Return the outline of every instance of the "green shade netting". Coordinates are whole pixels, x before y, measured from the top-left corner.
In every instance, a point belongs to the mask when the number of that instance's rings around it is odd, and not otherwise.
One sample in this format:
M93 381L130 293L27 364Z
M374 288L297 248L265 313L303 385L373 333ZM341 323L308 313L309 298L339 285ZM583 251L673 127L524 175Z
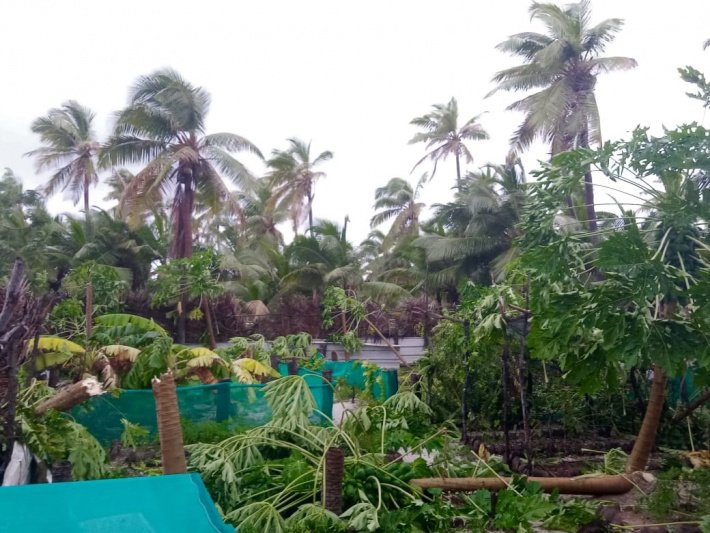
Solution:
M272 413L264 395L264 385L248 385L231 382L226 382L213 385L177 387L178 404L181 418L196 424L207 422L227 422L230 429L258 427L265 424L271 419ZM93 397L83 405L73 408L70 415L78 422L85 426L92 435L104 445L108 444L114 439L119 439L124 430L122 418L149 430L153 436L158 433L155 403L152 390L125 390L117 397L107 394ZM332 418L332 387L321 380L316 381L307 378L312 393L316 401L318 410L325 414L328 418ZM311 418L314 423L321 423L325 419L314 413Z
M227 422L230 429L259 427L270 421L272 413L264 395L264 385L249 385L231 382L177 388L178 404L181 418L196 424L208 422ZM154 436L158 431L155 404L152 390L124 390L117 397L110 394L92 397L84 404L71 410L71 416L85 427L100 442L105 445L121 437L124 430L122 419L146 428ZM324 423L333 417L333 387L322 379L322 372L299 368L299 375L303 376L316 402L316 408L322 415L314 413L310 418L316 424ZM333 370L333 380L344 379L347 384L366 390L365 371L360 361L325 361L323 368ZM398 388L396 371L377 369L374 374L375 379L370 390L376 400L385 400L395 394ZM288 375L287 364L281 363L278 371L283 375Z
M0 533L37 532L88 533L168 533L182 532L199 533L234 533L234 529L223 522L198 474L177 475L18 486L0 488Z
M671 406L675 406L680 402L691 401L695 398L697 391L693 384L694 368L690 367L687 371L686 375L682 378L669 379L669 402Z
M365 372L362 362L358 361L325 361L321 369L329 369L333 371L333 382L335 383L340 379L344 380L346 384L363 390L367 388ZM384 401L398 392L397 372L393 370L377 369L374 373L374 381L371 388L373 398ZM322 378L322 370L316 371L299 368L299 375L304 375L307 383L312 386L323 383ZM287 364L279 363L279 372L284 376L288 374ZM315 357L322 357L320 353Z

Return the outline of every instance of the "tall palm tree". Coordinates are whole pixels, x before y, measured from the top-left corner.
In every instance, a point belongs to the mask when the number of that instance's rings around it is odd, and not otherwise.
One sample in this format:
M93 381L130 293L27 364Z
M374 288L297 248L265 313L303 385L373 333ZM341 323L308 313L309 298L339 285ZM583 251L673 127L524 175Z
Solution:
M391 226L382 243L382 250L386 251L394 244L408 238L419 236L419 218L425 204L417 201L422 188L428 179L426 172L417 183L416 188L412 188L408 181L401 178L393 178L383 187L376 189L374 209L377 211L371 220L370 225L373 229L385 222L394 219Z
M59 108L50 109L47 115L38 118L31 124L31 130L40 136L43 146L25 155L36 158L36 167L39 172L50 168L53 173L45 187L45 194L51 195L68 189L71 193L73 202L76 206L83 193L84 211L88 219L90 207L89 188L98 181L96 158L100 146L93 128L93 121L96 115L89 109L70 99Z
M415 169L426 160L430 159L435 163L431 176L433 178L439 162L445 160L451 155L455 156L457 175L457 188L461 190L461 170L460 159L464 158L467 163L473 163L473 156L464 142L470 140L484 140L489 138L488 134L478 122L480 115L473 117L459 128L458 123L458 105L456 99L452 97L448 104L434 104L432 112L414 119L410 123L424 130L416 135L410 140L408 144L426 143L426 149L430 150L414 167Z
M246 221L247 232L252 240L266 237L280 246L284 246L284 238L278 227L289 218L289 211L282 205L271 206L269 201L272 196L272 191L268 178L262 178L257 181L256 187L238 193Z
M444 228L446 233L428 233L416 240L414 244L424 249L431 268L433 281L443 284L455 282L463 276L478 278L484 283L492 278L496 281L500 279L505 265L515 253L513 242L518 235L516 227L522 213L525 197L523 186L525 179L524 171L518 159L511 159L504 165L487 165L482 171L468 174L464 177L462 190L457 193L453 202L437 206L432 224Z
M623 19L611 18L591 26L591 1L582 1L561 7L554 4L533 2L530 8L531 18L543 23L547 33L526 32L513 35L496 47L500 50L523 59L524 64L500 71L492 79L498 85L490 94L499 91L536 91L511 105L507 109L525 112L525 118L511 140L514 150L524 150L537 138L551 144L552 155L579 147L588 147L590 143L601 143L600 117L594 92L598 74L618 70L626 70L636 66L636 61L626 57L599 57L623 26ZM585 200L589 230L594 233L597 229L592 178L589 172L585 175Z
M102 151L101 158L103 164L114 166L141 164L146 165L125 188L122 197L122 206L129 211L145 206L145 200L158 191L163 195L172 192L172 238L170 258L191 257L193 245L192 220L196 194L210 211L216 213L223 208L240 213L240 207L228 189L218 170L239 187L251 180L250 172L231 153L244 150L263 157L255 145L243 137L232 133L205 134L205 121L209 110L210 96L208 92L187 82L173 69L164 69L139 78L130 90L128 107L117 113L113 134Z
M273 191L268 207L272 209L279 207L288 207L291 213L294 233L298 233L298 229L307 212L310 233L313 233L313 215L312 211L315 183L318 179L326 177L324 172L315 170L319 165L332 159L333 155L331 151L324 151L311 160L311 142L306 143L298 138L290 138L287 142L291 145L285 150L274 150L267 164L271 170L269 177Z

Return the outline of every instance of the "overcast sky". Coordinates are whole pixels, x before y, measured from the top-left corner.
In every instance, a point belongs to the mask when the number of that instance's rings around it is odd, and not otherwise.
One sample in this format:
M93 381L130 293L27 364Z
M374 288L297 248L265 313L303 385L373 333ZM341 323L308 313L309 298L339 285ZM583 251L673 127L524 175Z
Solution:
M32 120L68 99L75 99L97 112L97 130L103 139L109 131L111 113L126 104L127 89L136 77L168 65L213 95L207 125L208 132L228 131L241 134L257 144L265 155L275 148L286 148L285 139L294 136L313 141L313 151L334 151L334 159L322 167L329 176L317 185L314 216L341 221L347 213L351 220L349 238L357 243L368 234L375 188L397 175L416 181L421 171L409 176L413 165L423 154L423 147L406 144L416 130L408 121L427 112L432 104L458 98L462 121L485 111L482 121L492 140L470 144L476 166L504 160L509 138L522 116L503 109L520 95L501 93L485 100L493 73L517 62L493 48L510 34L531 30L527 0L362 0L355 2L324 0L251 0L186 2L182 0L128 0L120 2L28 0L3 4L3 27L0 33L0 167L11 167L30 188L43 183L47 176L37 176L24 153L37 147L37 138L28 130ZM626 26L606 54L634 57L640 65L633 71L602 76L596 86L604 139L621 139L639 123L654 129L705 118L701 106L683 95L688 88L678 77L676 69L689 64L710 73L710 51L703 53L701 44L710 37L710 2L706 0L593 0L593 23L609 17L624 17ZM441 164L434 180L424 189L423 200L428 204L448 200L455 180L454 162ZM539 146L523 158L529 171L545 153ZM49 204L54 211L79 211L59 196ZM264 166L246 154L240 158L258 174ZM103 190L94 192L92 203L102 205Z

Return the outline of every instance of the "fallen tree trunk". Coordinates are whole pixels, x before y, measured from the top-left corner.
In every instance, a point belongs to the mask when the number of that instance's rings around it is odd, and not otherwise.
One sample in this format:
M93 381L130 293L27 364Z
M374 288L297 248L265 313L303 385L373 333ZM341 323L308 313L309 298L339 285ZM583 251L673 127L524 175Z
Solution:
M404 367L408 367L411 365L406 361L395 347L367 317L363 318L367 324L372 328L374 332L378 334L378 335L398 358Z
M672 420L675 422L679 421L689 416L698 408L704 403L710 399L710 390L707 390L696 400L687 406L687 408L683 411L678 411L674 416Z
M585 495L621 494L629 491L633 485L624 475L604 475L596 477L561 478L537 477L530 477L526 479L539 483L543 491L550 492L556 489L562 494ZM498 491L508 488L512 478L494 478L433 478L413 479L411 483L423 489L435 488L450 491L472 492L481 489L492 491Z
M91 377L76 383L67 388L60 391L55 395L38 405L35 409L36 416L42 416L50 409L54 409L61 412L65 412L78 405L83 403L93 396L101 395L105 392L96 378Z
M191 369L193 373L198 376L202 383L206 385L211 385L219 382L209 369L205 367L195 367Z
M625 467L626 475L604 475L592 477L554 478L529 477L528 480L540 483L542 489L548 492L558 489L561 494L591 495L612 494L622 494L627 492L634 486L629 479L630 474L645 469L653 447L658 429L664 401L667 376L656 367L648 404L641 428ZM424 489L436 488L448 491L461 491L466 492L484 489L495 491L508 488L511 478L426 478L414 479L409 483Z

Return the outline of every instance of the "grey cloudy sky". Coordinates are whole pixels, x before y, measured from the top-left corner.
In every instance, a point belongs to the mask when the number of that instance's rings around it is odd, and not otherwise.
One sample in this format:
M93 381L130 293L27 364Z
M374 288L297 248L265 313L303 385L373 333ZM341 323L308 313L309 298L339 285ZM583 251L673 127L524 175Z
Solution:
M393 176L408 177L423 148L406 144L415 131L408 121L455 95L463 119L485 111L482 121L492 140L471 144L476 166L504 159L509 138L521 116L503 109L517 96L503 93L485 100L493 73L516 62L493 48L510 34L531 30L527 0L361 0L357 2L326 0L281 0L241 1L127 0L123 2L30 0L4 3L0 64L0 167L11 167L31 188L43 182L46 176L35 176L31 161L21 155L37 146L37 139L28 131L31 120L70 98L96 110L99 134L108 134L111 113L125 105L127 88L137 76L170 65L193 83L205 87L213 96L207 131L231 131L248 137L267 155L273 148L284 148L288 136L312 139L315 153L328 149L336 155L323 169L329 176L316 189L315 216L341 221L347 213L352 221L349 237L357 242L368 234L374 190ZM710 72L710 51L703 53L702 42L710 36L710 3L706 0L593 0L594 21L612 17L625 18L626 26L606 54L635 57L640 65L633 71L602 76L596 88L605 139L619 139L640 123L660 132L660 126L704 119L701 106L683 96L687 88L675 71L686 64ZM451 197L455 171L453 161L439 167L436 177L424 190L423 199L428 205ZM524 157L529 170L545 152L539 146ZM60 197L50 203L54 211L79 211ZM257 174L264 168L255 158L241 157ZM103 195L100 190L92 195L97 205Z

